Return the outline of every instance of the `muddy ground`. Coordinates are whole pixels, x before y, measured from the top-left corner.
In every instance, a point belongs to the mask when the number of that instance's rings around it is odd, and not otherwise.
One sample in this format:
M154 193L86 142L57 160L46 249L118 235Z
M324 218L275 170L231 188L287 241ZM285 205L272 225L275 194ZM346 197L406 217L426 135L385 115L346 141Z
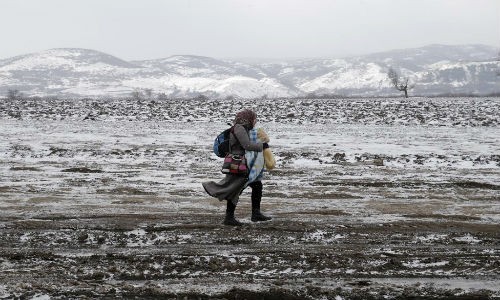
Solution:
M462 218L440 218L436 216L426 216L426 220L405 221L382 224L363 224L337 220L338 212L309 213L307 220L297 221L285 214L273 214L274 220L264 224L249 224L241 228L230 228L220 225L220 216L199 212L184 214L137 213L110 215L81 215L77 218L49 215L35 219L23 220L12 218L2 230L2 240L10 246L2 249L2 272L1 279L5 292L22 298L38 295L49 295L55 298L146 297L193 299L204 298L249 299L280 298L314 299L342 297L349 299L427 297L462 298L472 296L482 299L498 295L499 246L498 225L483 225L471 224Z
M392 111L389 124L369 112L381 106L362 99L348 115L365 113L373 118L359 123L350 117L341 122L328 122L327 115L340 109L334 103L323 100L306 105L318 108L304 112L302 117L279 118L263 124L272 138L271 145L278 160L278 169L267 173L264 182L263 210L274 218L271 222L251 223L249 191L243 193L235 215L246 225L236 228L222 225L224 204L204 194L200 182L220 179L220 161L210 151L213 133L225 128L223 116L213 120L213 107L195 103L182 120L135 118L145 110L141 104L127 102L132 111L120 112L118 103L108 103L103 114L87 110L91 102L75 107L65 101L28 104L23 115L19 102L2 103L4 111L0 123L0 298L41 299L147 298L178 299L500 299L500 139L498 135L498 99L459 99L453 118L444 113L428 112L433 116L443 115L444 121L436 125L411 124L413 103L407 102L402 114ZM453 100L421 99L425 104L453 108ZM157 109L158 116L167 115L174 104L165 103ZM286 116L290 109L277 102L276 110ZM477 113L466 114L467 105ZM233 108L234 103L227 99L227 106ZM345 111L348 102L339 102Z

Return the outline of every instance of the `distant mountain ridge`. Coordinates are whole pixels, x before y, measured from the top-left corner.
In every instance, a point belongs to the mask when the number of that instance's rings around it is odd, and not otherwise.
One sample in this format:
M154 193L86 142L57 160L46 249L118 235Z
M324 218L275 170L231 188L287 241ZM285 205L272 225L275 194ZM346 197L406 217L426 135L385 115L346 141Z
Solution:
M375 96L396 95L401 94L392 87L387 77L387 69L391 66L415 85L409 95L464 94L486 95L500 92L498 49L483 45L464 45L458 46L430 45L419 48L396 50L340 59L302 59L251 64L192 55L177 55L164 58L129 62L108 54L93 50L73 48L53 49L0 60L0 95L6 95L9 90L18 90L28 96L45 96L52 95L74 97L101 96L130 96L132 92L148 90L167 97L191 97L199 95L224 98L229 97L255 98L262 97L293 97L311 94L325 94L355 96Z

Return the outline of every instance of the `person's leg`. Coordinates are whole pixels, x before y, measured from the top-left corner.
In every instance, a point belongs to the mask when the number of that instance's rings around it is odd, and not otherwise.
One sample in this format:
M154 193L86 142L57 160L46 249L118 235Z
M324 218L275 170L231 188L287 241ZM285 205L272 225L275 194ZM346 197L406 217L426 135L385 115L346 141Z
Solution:
M263 186L261 181L254 181L249 185L252 189L251 197L252 205L252 210L260 210L260 205L262 197Z
M226 215L223 224L226 225L235 226L239 226L243 225L242 223L235 219L234 212L235 214L236 205L233 204L232 201L228 200L227 201Z
M260 209L260 205L262 197L263 186L261 181L255 181L249 185L252 189L251 199L252 201L252 215L251 219L253 222L262 221L267 221L273 219L270 217L266 216L261 213Z

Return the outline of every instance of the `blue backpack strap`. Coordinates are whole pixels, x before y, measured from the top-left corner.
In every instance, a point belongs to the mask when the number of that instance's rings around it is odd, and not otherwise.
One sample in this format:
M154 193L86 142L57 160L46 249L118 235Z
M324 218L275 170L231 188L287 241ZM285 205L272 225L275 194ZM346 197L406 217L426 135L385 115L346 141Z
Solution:
M230 138L232 133L234 136L234 129L235 125L233 125L232 127L231 125L230 131L228 143L229 150L228 153L232 153L231 150L231 142ZM236 136L235 137L236 139Z

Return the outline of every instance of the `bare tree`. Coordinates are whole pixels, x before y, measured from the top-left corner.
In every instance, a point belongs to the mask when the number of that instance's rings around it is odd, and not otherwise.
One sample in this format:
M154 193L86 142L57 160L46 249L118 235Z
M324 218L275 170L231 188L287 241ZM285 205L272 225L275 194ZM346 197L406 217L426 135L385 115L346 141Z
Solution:
M132 98L135 100L141 100L143 97L142 92L139 90L134 90L131 94Z
M404 91L405 95L405 98L408 98L408 89L414 88L412 84L411 86L408 85L409 79L408 77L402 78L400 76L392 67L390 67L388 73L388 77L391 81L392 85L398 90L400 91Z
M11 100L13 100L18 99L22 97L22 93L19 90L15 89L9 89L7 93L7 98Z
M158 94L157 97L158 100L167 100L168 98L168 96L163 92L162 92Z
M147 98L150 99L151 99L153 94L153 90L149 88L148 88L144 90L144 92Z

